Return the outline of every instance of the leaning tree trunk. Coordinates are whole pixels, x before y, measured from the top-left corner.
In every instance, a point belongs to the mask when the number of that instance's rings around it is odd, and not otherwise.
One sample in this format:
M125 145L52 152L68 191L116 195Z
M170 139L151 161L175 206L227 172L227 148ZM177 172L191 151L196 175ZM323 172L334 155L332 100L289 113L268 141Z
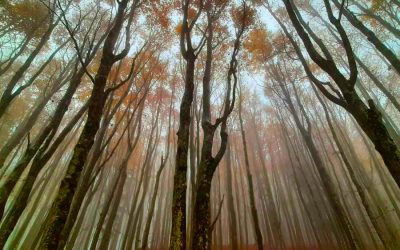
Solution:
M243 151L245 163L246 171L248 186L248 191L250 202L251 215L252 215L254 229L256 242L259 250L263 250L263 240L261 232L258 218L258 214L255 202L254 191L253 184L252 175L250 171L250 166L248 153L247 149L247 145L244 128L243 124L242 111L242 99L240 99L239 102L239 115L240 129L243 147Z
M28 148L11 172L9 176L5 176L1 179L0 190L0 216L4 215L3 214L7 199L23 172L34 157L28 177L34 180L41 169L51 156L51 154L47 152L46 160L43 159L46 151L51 141L56 134L64 116L68 109L70 103L75 92L78 87L84 72L82 68L79 73L75 74L71 81L66 92L60 101L51 120L38 136L34 143L28 147ZM0 164L4 163L5 157L8 155L4 154L2 158L0 155ZM75 125L76 121L75 121L68 126ZM30 189L26 189L29 194ZM53 146L53 152L56 150ZM5 146L2 150L7 149ZM12 229L15 225L11 225ZM65 133L67 132L64 128Z
M167 146L165 158L161 156L161 161L159 169L157 171L156 175L156 179L152 196L150 201L149 210L146 221L143 235L142 242L141 241L142 246L141 249L144 250L147 248L148 240L149 233L152 219L154 213L158 190L160 184L161 176L162 172L166 165L168 161L169 154L170 148L170 141L171 119L172 107L173 103L174 90L173 88L171 96L171 100L169 108L168 129L167 142L166 140Z
M228 209L229 229L229 237L231 244L231 246L232 250L238 250L239 248L238 236L237 225L237 216L236 214L233 193L233 180L232 178L233 166L231 163L231 153L230 147L228 144L225 157L226 161L226 171L225 169L226 177L227 200Z
M75 147L72 158L68 166L66 175L62 181L56 198L46 220L43 235L40 244L41 249L57 249L59 241L66 242L66 239L61 239L60 236L66 221L77 185L85 162L90 149L93 144L95 136L99 127L100 122L107 95L105 89L108 76L114 63L124 57L129 51L125 50L117 56L113 52L120 32L122 28L124 20L124 14L129 0L124 0L118 3L118 10L114 21L114 25L110 31L104 43L102 59L94 81L94 84L91 96L89 100L88 117L84 126L83 130ZM61 250L64 246L64 244L59 246Z
M311 123L305 110L300 101L295 85L292 84L294 95L300 110L307 124L307 128L301 121L301 119L294 105L286 85L286 82L281 79L279 75L279 71L277 65L271 69L271 75L279 85L282 91L283 99L287 105L287 109L291 114L300 133L311 155L313 161L320 177L329 202L334 212L336 220L343 231L349 245L353 249L357 249L358 241L354 233L354 229L348 216L343 206L340 201L332 180L312 138L311 129Z
M368 194L372 197L374 197L374 194L370 194L370 192L374 192L376 190L368 189L364 190L361 180L364 178L358 177L346 155L343 147L340 141L333 124L328 110L324 102L321 97L317 93L315 88L313 88L323 108L330 131L331 129L332 136L338 149L342 159L346 167L352 181L355 186L360 198L363 205L367 213L368 217L372 224L380 240L381 240L385 247L390 247L393 243L389 240L388 242L387 238L390 238L392 241L392 237L396 237L391 230L390 224L387 224L387 230L389 233L389 235L386 234L379 222L375 217L373 213L372 208L367 195ZM360 168L360 171L365 171L364 169Z
M14 201L9 207L9 211L3 218L0 228L0 247L3 247L3 245L15 227L20 217L27 205L29 196L37 177L42 169L47 163L53 155L59 145L78 122L86 111L86 105L81 108L81 109L73 118L56 139L53 145L45 154L43 150L39 150L38 155L34 158L25 180ZM20 177L24 168L21 168L21 164L29 164L29 161L23 159L23 161L17 165L18 171L13 171L3 186L0 187L1 195L10 195L13 189ZM2 205L5 205L5 199Z
M17 69L6 86L2 95L0 99L0 120L4 116L9 106L14 99L19 95L23 88L21 86L17 89L15 89L19 82L31 65L42 49L44 48L51 36L51 35L58 24L61 20L61 16L59 16L54 21L54 18L58 15L51 13L50 19L50 23L48 27L33 50L29 55L24 61L22 65ZM68 8L72 1L69 1L66 7Z
M279 213L276 203L273 196L273 186L268 176L267 169L267 165L265 161L265 157L262 148L261 139L256 124L255 117L252 117L252 126L254 133L258 158L260 159L261 164L263 171L263 177L265 184L266 207L266 211L268 214L269 227L268 228L269 236L272 240L269 244L279 249L284 247L284 244ZM274 164L273 158L272 156L272 152L270 152L271 157L270 160L273 167Z
M340 90L341 95L337 96L331 94L323 85L330 85L330 82L323 83L316 78L311 71L298 45L284 25L269 8L270 12L278 22L291 42L304 68L307 75L314 84L333 102L344 108L352 115L363 130L368 136L381 156L393 177L399 186L400 183L400 150L389 133L382 119L382 116L372 100L368 100L368 106L361 100L354 88L358 77L357 65L349 38L340 22L333 14L329 0L323 0L328 14L329 20L335 27L339 34L349 62L350 77L347 79L335 64L330 53L322 42L308 25L301 17L295 5L289 0L284 0L287 12L295 29L299 35L312 60L332 78ZM347 10L343 7L343 15L358 29L364 34L391 63L396 70L400 73L400 60L383 44L377 38L374 33L365 26ZM326 59L315 49L313 42L317 43L323 52L325 56L330 58ZM339 9L341 7L337 0L332 0Z

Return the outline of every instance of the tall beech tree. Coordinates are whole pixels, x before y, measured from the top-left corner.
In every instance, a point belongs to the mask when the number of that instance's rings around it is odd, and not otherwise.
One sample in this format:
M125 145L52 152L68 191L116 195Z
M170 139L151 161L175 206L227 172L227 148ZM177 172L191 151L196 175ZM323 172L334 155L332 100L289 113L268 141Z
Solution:
M191 248L200 249L210 249L211 245L211 237L213 221L210 216L210 205L211 184L214 173L226 150L228 137L227 132L227 120L234 107L238 77L237 72L238 63L237 58L241 45L242 36L253 20L253 10L248 7L245 3L240 7L232 9L233 20L236 25L235 38L228 69L227 78L226 91L223 110L221 116L215 119L215 123L212 123L211 116L211 80L212 74L214 25L220 13L225 7L225 3L221 4L213 4L210 2L205 2L205 8L207 24L205 33L206 59L202 84L203 88L203 96L202 100L203 108L202 119L203 141L196 185L196 194L194 203L193 220L192 224L194 237L191 243ZM213 154L214 134L220 126L220 146L215 156Z
M134 14L140 4L137 0L131 3L129 0L124 0L118 3L117 13L114 18L112 27L108 33L105 39L102 51L102 56L99 67L93 82L93 88L91 96L89 100L88 116L77 144L74 149L74 153L68 168L66 175L61 184L58 195L52 207L46 220L46 224L40 244L40 248L47 249L57 248L60 239L60 235L68 215L70 205L87 156L92 145L101 120L101 116L108 94L111 89L106 89L107 80L113 65L118 61L122 59L128 54L130 47L130 30ZM125 20L126 9L128 9L128 20L126 26L126 35L125 48L116 55L114 51ZM61 244L60 248L64 248Z
M193 44L192 39L195 26L204 10L204 0L201 0L196 3L190 0L184 0L181 5L182 17L182 21L179 27L180 45L180 52L186 63L185 68L184 80L185 82L183 95L181 101L179 117L179 128L177 134L177 148L175 160L175 169L173 191L172 214L172 223L170 245L171 249L186 249L187 232L186 229L186 198L187 180L186 182L188 152L189 146L190 116L191 106L193 101L194 89L194 78L196 61L204 45L205 35L204 33L200 42L197 46ZM193 10L195 13L193 16Z
M263 240L260 228L257 210L255 203L253 183L253 180L252 175L250 171L249 159L247 145L246 135L244 130L242 114L242 101L243 101L241 93L240 92L239 101L239 105L238 109L239 115L240 130L242 139L244 155L246 168L246 172L248 185L248 190L250 202L250 205L252 216L253 221L254 229L256 236L256 240L258 248L259 249L263 249Z
M399 47L400 2L396 0L320 1L296 0L270 1L187 0L175 1L106 0L86 1L56 0L42 1L21 0L0 2L0 78L4 83L0 88L0 148L0 246L5 249L352 249L397 249L400 229L400 195L398 170L400 75L397 66Z
M290 113L291 113L296 124L305 142L317 169L323 185L324 190L327 194L329 202L335 214L335 218L340 226L341 229L345 231L348 243L351 248L356 248L359 243L357 238L356 238L353 226L342 204L340 203L339 196L333 184L332 178L327 170L325 165L320 155L312 138L311 132L312 128L310 120L303 106L300 101L298 91L291 79L287 80L287 78L279 72L284 72L284 67L281 63L271 64L269 74L270 78L274 85L279 86L282 94L282 99L286 104ZM288 85L292 85L291 87L294 94L298 109L297 111L289 90ZM303 119L299 116L298 112L300 112Z
M293 2L289 1L284 1L285 7L289 17L295 29L302 41L309 55L314 62L331 77L337 87L333 86L331 82L321 81L313 74L299 46L282 22L273 12L269 6L268 9L278 22L293 46L304 68L307 75L315 85L329 100L342 107L352 115L374 144L376 149L381 155L386 165L398 184L400 177L399 163L400 164L399 150L382 120L382 116L372 99L368 100L368 105L363 102L355 90L355 85L358 78L358 69L352 46L348 36L341 23L341 14L346 12L343 8L339 8L339 16L335 17L331 5L328 1L324 1L324 5L331 23L337 31L341 39L343 47L345 51L350 71L348 78L340 71L328 49L312 30L307 26ZM322 51L323 55L317 50L313 42L317 44L318 48Z

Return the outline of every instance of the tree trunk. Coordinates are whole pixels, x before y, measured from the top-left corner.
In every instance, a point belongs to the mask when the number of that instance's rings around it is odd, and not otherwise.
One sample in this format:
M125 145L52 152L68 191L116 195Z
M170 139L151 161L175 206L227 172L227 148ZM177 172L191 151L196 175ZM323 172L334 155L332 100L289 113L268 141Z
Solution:
M27 205L29 196L37 177L42 169L53 155L57 148L53 145L45 154L43 150L39 150L38 154L33 160L31 167L30 167L26 178L13 204L8 208L9 212L3 218L0 228L0 247L3 247L3 245L17 223L19 218ZM30 161L30 155L26 156L29 160L23 159L16 167L11 174L0 188L1 196L2 197L1 201L2 208L4 208L8 197L11 193L23 171ZM77 123L81 118L86 110L85 105L74 117L55 141L54 144L58 146Z
M186 249L186 197L187 183L186 179L187 171L187 164L189 144L190 120L190 112L193 99L194 85L194 78L195 58L190 56L189 56L186 67L185 90L180 107L179 122L179 128L177 134L177 147L175 163L175 169L173 191L172 214L172 223L170 243L170 248L174 250Z
M225 172L226 174L226 184L227 196L229 227L229 240L232 250L238 250L239 248L237 228L237 221L236 223L237 217L235 208L235 204L233 194L233 184L234 186L232 175L233 170L234 172L233 166L231 163L231 152L230 147L228 142L228 145L225 156L226 162L225 166L226 166Z
M243 147L243 151L244 155L246 171L248 186L248 193L250 201L251 214L252 216L255 235L257 245L259 250L263 250L263 240L260 228L258 217L257 209L256 207L254 193L252 176L250 170L250 166L247 148L247 144L243 125L242 112L242 99L240 99L239 102L239 115L240 129Z
M114 25L110 31L104 43L103 53L99 68L96 75L92 92L89 102L88 117L83 129L82 133L74 149L73 155L67 170L66 175L62 181L59 189L59 193L55 200L47 218L42 239L40 245L40 249L50 249L63 248L67 239L61 239L60 236L66 221L77 185L85 162L90 149L93 144L95 136L98 130L103 110L107 96L105 90L107 79L113 65L119 58L113 54L113 51L124 22L124 14L129 0L124 0L118 3L118 8L116 16L114 20ZM59 242L64 243L59 245Z
M211 161L203 161L200 165L200 172L201 176L197 185L197 191L194 210L193 213L193 233L194 237L191 248L200 250L204 249L208 250L211 249L211 235L212 231L210 229L211 220L210 215L210 195L212 179L214 171L216 165Z

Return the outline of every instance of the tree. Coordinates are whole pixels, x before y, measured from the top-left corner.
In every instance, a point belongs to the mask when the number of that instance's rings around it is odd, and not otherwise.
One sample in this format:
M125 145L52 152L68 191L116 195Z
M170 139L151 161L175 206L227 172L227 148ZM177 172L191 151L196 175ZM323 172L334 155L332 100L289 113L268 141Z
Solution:
M114 54L114 50L116 45L119 34L123 26L125 9L128 7L128 0L124 0L118 3L118 8L113 25L106 37L104 42L102 58L95 78L93 79L93 88L91 96L89 100L88 117L85 124L77 144L74 149L74 153L69 165L66 175L61 184L58 195L50 211L48 216L40 245L44 249L56 248L58 244L60 235L68 215L70 205L81 173L89 151L93 144L94 138L99 127L102 112L109 90L105 90L108 76L114 63L122 59L128 54L130 45L130 37L126 34L126 39L125 48L119 54ZM130 7L128 22L126 28L128 34L131 26L134 12L138 6L139 2L133 2ZM61 244L58 248L64 248ZM64 242L61 238L61 242Z
M333 14L329 1L323 1L328 14L329 20L338 32L341 38L349 65L350 75L347 79L340 71L336 65L331 54L323 43L316 35L306 24L301 17L295 6L289 1L284 1L287 12L292 23L304 44L307 51L313 61L333 79L339 89L335 87L329 82L321 81L314 76L309 67L297 43L284 25L272 11L269 6L268 9L278 22L293 46L304 68L307 75L319 90L331 101L347 110L357 121L364 131L374 143L376 149L381 155L386 165L394 178L398 183L399 177L399 161L400 163L399 151L382 120L381 114L372 100L368 100L368 107L359 97L354 88L358 74L357 65L351 43L340 21L340 15L337 19ZM323 52L323 57L316 49L312 41L314 41ZM332 91L331 93L328 88Z

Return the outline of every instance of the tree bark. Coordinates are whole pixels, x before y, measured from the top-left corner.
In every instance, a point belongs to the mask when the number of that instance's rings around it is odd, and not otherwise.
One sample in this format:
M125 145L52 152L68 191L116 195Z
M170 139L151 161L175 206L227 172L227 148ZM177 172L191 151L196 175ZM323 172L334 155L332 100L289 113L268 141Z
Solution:
M89 102L88 117L76 146L65 177L62 181L59 189L59 193L56 198L45 222L45 226L42 238L40 244L40 249L62 249L65 244L59 245L59 242L66 242L66 239L59 239L66 221L74 194L85 162L90 149L93 144L95 136L99 127L100 122L107 95L105 91L108 76L114 63L124 57L129 52L125 50L117 57L113 53L118 37L123 25L124 19L124 14L129 0L123 0L118 3L118 8L114 23L104 43L103 53L99 68L96 75L92 92Z
M242 111L242 98L239 97L239 115L240 129L243 147L243 151L245 162L246 171L248 186L248 193L250 201L250 207L252 216L255 235L257 245L259 250L263 250L263 240L261 232L258 218L258 214L255 202L252 175L250 171L250 166L248 153L247 149L247 145L244 128L243 124Z
M238 236L237 227L237 218L235 206L235 203L233 195L233 184L234 186L232 175L233 170L234 172L233 166L231 163L231 152L230 147L228 142L228 145L225 156L226 162L225 166L226 166L225 172L226 174L226 181L227 199L228 209L229 229L229 233L230 245L232 249L233 250L238 250L239 248Z

